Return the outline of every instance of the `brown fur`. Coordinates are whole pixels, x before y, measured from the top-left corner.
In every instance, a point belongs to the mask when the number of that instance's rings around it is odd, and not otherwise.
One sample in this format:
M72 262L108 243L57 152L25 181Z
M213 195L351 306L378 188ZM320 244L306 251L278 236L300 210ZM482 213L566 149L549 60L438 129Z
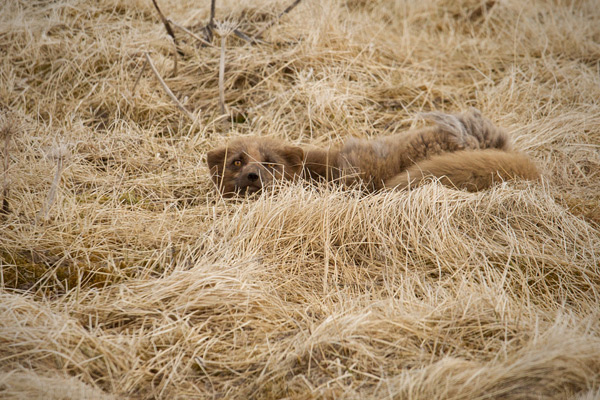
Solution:
M249 194L257 192L275 180L286 179L293 179L302 172L304 153L300 147L288 145L272 139L264 138L238 138L226 146L208 152L207 159L213 180L224 196L230 197L236 194ZM235 166L237 160L241 166Z
M516 179L535 180L539 179L539 173L536 167L530 159L522 153L501 151L496 149L488 149L476 151L462 151L438 155L418 163L385 182L385 186L400 189L418 185L428 178L440 178L440 182L448 186L474 191L486 189L499 182Z
M388 187L403 188L420 183L427 177L439 177L444 184L470 190L479 190L489 187L500 180L517 179L536 179L540 177L535 166L525 155L513 152L508 135L485 118L475 109L463 114L453 115L436 112L425 114L425 118L434 121L437 125L372 140L349 139L343 145L325 149L310 147L304 149L271 139L257 137L236 139L225 147L216 149L208 153L207 160L214 181L224 195L229 196L239 193L255 193L276 179L293 179L299 176L309 180L338 181L345 185L360 183L368 190L377 190ZM240 161L240 167L234 165L235 161Z

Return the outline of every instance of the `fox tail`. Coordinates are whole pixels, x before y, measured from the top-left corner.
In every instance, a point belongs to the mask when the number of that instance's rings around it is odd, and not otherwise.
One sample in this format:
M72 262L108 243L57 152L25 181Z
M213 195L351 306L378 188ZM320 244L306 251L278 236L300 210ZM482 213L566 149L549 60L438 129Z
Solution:
M522 153L492 149L484 150L467 150L441 154L415 164L403 172L387 180L385 186L391 188L402 189L417 186L429 178L438 178L444 185L474 192L488 188L499 182L511 180L529 180L534 181L540 179L540 173L531 159Z

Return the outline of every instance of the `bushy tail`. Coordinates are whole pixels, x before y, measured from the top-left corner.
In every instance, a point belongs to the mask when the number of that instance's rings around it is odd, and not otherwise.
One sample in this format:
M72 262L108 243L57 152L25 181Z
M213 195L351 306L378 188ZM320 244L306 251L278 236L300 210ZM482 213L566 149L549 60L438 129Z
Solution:
M444 185L470 191L477 191L489 188L499 182L510 180L537 180L541 177L537 168L530 158L521 153L511 152L495 149L485 150L468 150L441 154L418 163L385 182L386 187L401 189L417 186L429 178L439 178Z
M434 111L420 114L424 119L429 120L437 124L439 128L455 137L460 138L465 149L498 149L506 151L510 151L512 147L509 135L503 130L497 127L489 120L481 115L479 110L472 108L468 111L461 114L450 114Z

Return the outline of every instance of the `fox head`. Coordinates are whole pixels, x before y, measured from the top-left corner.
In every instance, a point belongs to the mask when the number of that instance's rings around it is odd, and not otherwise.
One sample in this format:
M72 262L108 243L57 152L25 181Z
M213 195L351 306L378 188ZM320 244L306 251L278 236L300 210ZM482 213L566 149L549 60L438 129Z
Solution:
M258 192L269 185L274 181L284 179L292 180L301 173L304 153L300 147L284 144L276 140L258 137L237 138L225 146L213 150L207 153L207 161L214 183L225 197L250 194Z

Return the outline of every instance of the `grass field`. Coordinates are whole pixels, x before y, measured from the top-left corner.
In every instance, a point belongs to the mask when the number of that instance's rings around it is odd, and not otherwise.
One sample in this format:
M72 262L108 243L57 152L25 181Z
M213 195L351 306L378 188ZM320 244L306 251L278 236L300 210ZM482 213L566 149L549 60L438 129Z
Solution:
M7 399L345 398L350 399L600 399L600 9L596 0L345 0L305 0L277 19L292 0L217 0L215 36L209 46L174 25L180 53L174 66L175 46L150 0L80 0L30 1L2 0L0 14L0 397ZM205 161L205 152L239 135L278 137L296 144L329 145L349 137L378 137L425 125L418 113L433 110L456 112L474 107L511 133L516 146L534 158L544 176L543 183L507 183L476 194L453 190L433 182L412 191L371 193L290 183L252 199L224 200L214 192ZM210 15L210 1L158 0L165 17L201 38ZM264 40L253 44L236 36L234 29ZM182 105L178 106L159 81L158 74Z

